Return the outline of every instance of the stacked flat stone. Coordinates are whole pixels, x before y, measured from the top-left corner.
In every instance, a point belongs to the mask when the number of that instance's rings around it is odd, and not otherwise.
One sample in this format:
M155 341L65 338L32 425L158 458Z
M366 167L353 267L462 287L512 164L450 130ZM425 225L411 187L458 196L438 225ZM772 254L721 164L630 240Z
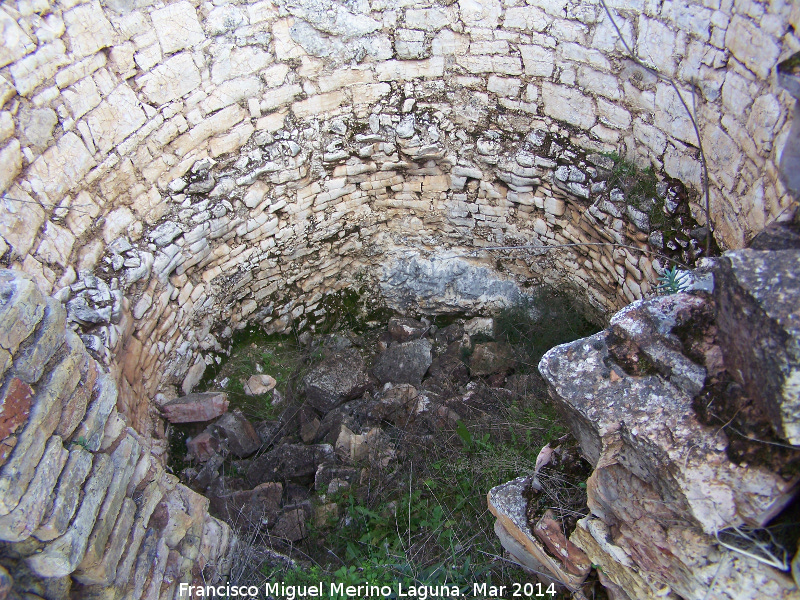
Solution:
M227 525L208 515L208 500L178 483L177 478L167 473L152 449L152 440L130 428L117 409L118 392L116 380L89 355L79 337L66 327L66 310L61 303L42 294L33 278L15 271L0 270L0 421L0 539L7 543L0 562L14 579L18 574L31 598L38 598L37 591L57 585L68 594L71 588L83 598L174 598L178 584L223 577L229 567L225 560L236 541Z

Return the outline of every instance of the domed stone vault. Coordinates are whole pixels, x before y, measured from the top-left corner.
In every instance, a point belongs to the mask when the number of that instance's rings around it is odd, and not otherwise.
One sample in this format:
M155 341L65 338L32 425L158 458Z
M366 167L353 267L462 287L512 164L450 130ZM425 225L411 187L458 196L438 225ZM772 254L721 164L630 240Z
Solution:
M596 309L608 313L650 293L667 255L685 263L703 255L701 168L696 132L671 84L631 60L601 3L566 0L419 2L304 0L249 1L17 0L0 6L0 254L8 267L31 275L42 292L66 304L68 322L114 383L119 423L157 448L164 433L153 399L191 391L236 330L255 323L271 333L315 328L328 317L325 298L355 288L369 301L405 312L479 312L514 299L525 287L542 283L573 287ZM642 62L673 80L694 110L708 166L714 240L721 248L739 248L770 220L792 217L792 199L779 180L777 166L791 126L792 98L775 84L774 66L799 49L800 8L789 1L606 1L628 44ZM621 158L642 168L652 165L660 181L650 194L635 198L617 182ZM501 248L534 246L524 252Z

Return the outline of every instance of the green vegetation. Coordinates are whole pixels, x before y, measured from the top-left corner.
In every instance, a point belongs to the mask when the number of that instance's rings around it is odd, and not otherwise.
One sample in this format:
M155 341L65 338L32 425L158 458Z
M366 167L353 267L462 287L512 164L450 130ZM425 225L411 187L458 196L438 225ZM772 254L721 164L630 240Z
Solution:
M546 351L557 345L594 334L600 329L591 322L585 307L581 305L567 292L542 288L523 298L517 303L501 311L495 319L499 336L514 349L518 363L518 371L535 372L539 361Z
M616 153L605 154L614 161L614 166L608 179L607 184L609 190L619 189L624 193L626 203L649 215L651 226L660 230L669 225L667 216L664 210L664 201L657 192L658 179L652 166L642 169L633 163L624 159Z
M684 276L678 269L676 265L666 270L658 277L659 284L656 289L663 294L668 295L677 293L685 290L688 286L687 282L684 280Z
M423 440L410 432L390 430L403 454L390 473L367 465L368 481L357 488L346 489L325 501L335 500L344 512L321 527L311 529L309 537L300 544L299 549L311 563L302 569L268 568L263 571L269 580L298 585L311 585L320 581L362 585L417 586L456 585L465 597L472 597L472 583L479 582L502 585L533 580L506 558L493 529L495 518L487 509L486 494L492 487L533 471L538 450L548 441L564 433L564 428L553 420L555 412L541 394L541 387L531 382L530 393L517 395L508 402L505 395L482 385L478 391L483 404L489 408L482 418L459 421L452 430L443 430L436 440Z

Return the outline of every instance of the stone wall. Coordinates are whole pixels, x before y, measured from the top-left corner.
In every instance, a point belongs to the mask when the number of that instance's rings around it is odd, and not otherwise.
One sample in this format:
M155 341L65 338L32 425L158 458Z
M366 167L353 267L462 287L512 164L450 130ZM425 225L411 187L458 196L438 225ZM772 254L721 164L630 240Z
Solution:
M79 337L66 327L66 312L61 302L43 295L31 277L9 270L0 270L0 503L0 595L6 598L10 576L16 598L173 598L180 582L202 584L220 580L230 565L225 563L236 542L227 524L208 515L208 500L179 483L163 466L165 443L137 433L116 408L118 392L115 380L87 352Z
M426 2L152 2L145 0L75 1L18 0L0 6L4 43L0 51L0 203L0 251L9 266L34 275L44 290L66 303L87 347L117 376L120 410L140 432L159 434L148 400L175 384L189 392L234 330L254 321L273 331L314 326L328 314L327 295L359 287L380 291L387 304L406 310L476 310L512 299L527 284L566 283L586 290L587 301L607 312L649 293L660 267L649 251L694 255L688 211L702 223L699 200L668 179L646 206L634 204L608 184L611 151L698 188L700 169L693 129L671 87L629 60L600 4L565 0ZM774 86L773 66L799 47L800 9L788 2L608 1L625 36L642 60L670 76L694 103L709 163L716 240L733 248L791 205L775 168L788 131L789 97ZM481 248L522 245L595 244L608 242L629 246L573 246L550 251L514 252ZM682 223L665 233L650 221L663 208Z

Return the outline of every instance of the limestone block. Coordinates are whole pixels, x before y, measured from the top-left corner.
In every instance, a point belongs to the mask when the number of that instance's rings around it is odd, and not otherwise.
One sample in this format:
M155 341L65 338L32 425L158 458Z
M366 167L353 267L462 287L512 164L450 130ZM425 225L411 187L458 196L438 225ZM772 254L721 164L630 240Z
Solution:
M10 111L2 111L0 114L0 143L4 142L14 134L15 128L14 119Z
M434 56L453 55L462 55L468 53L469 43L469 37L455 33L448 29L444 29L438 33L432 42L431 52Z
M20 140L23 145L32 147L39 151L47 147L52 140L52 132L58 121L55 111L49 108L31 109L23 110L18 114L20 131Z
M191 394L169 401L161 407L166 419L173 423L202 422L211 420L226 412L229 403L225 393L208 392Z
M148 73L141 76L136 80L146 97L155 104L160 106L185 95L197 88L201 82L200 74L189 52L183 52L172 57Z
M304 49L292 39L290 32L290 28L294 22L294 19L281 19L272 24L272 32L275 42L275 52L277 59L281 61L293 58L299 58L306 55Z
M221 35L247 24L248 20L244 11L235 5L225 4L212 9L205 18L203 24L207 33L213 36Z
M102 99L99 93L93 77L85 77L77 82L72 86L62 91L62 95L66 102L74 119L78 119L91 110L100 104Z
M87 116L87 122L92 135L95 147L103 154L107 153L115 146L143 125L147 119L135 94L126 83L122 83L109 94L102 103Z
M3 67L18 60L35 49L36 45L18 24L15 18L13 18L6 12L4 7L0 7L0 36L3 40L3 44L0 47L0 67Z
M80 372L87 358L85 349L78 336L68 330L65 336L67 344L67 354L42 380L37 388L29 418L25 427L19 435L13 453L0 472L0 491L2 495L0 502L0 514L7 514L16 504L25 491L45 448L45 443L55 429L61 414L61 405L64 399L72 393L80 377Z
M82 486L92 467L93 455L81 446L73 445L69 452L69 457L59 479L52 505L43 517L39 526L33 533L34 537L44 542L52 540L61 536L66 532L79 504Z
M22 166L22 156L20 148L20 142L13 138L7 145L0 150L0 193L5 192L14 181L21 170ZM2 201L10 204L10 200L3 196ZM19 212L19 208L11 213Z
M0 539L11 542L18 542L27 539L39 526L46 510L52 503L50 496L67 459L68 453L63 447L61 437L53 436L49 440L41 461L30 484L17 505L12 511L5 515L0 517Z
M33 54L26 57L11 65L9 69L14 81L15 88L20 95L27 96L37 87L45 81L50 79L55 74L59 67L69 62L64 44L61 40L57 40L40 48Z
M114 30L106 18L100 2L97 1L80 5L64 13L63 17L70 46L71 53L78 58L92 54L103 48L112 46L115 38Z
M460 17L465 24L471 27L477 27L493 29L497 27L502 10L502 3L498 0L459 0Z
M376 74L379 81L411 80L417 78L429 78L442 77L444 70L444 60L440 57L432 57L434 58L418 61L387 61L377 64L376 69Z
M200 104L205 112L210 113L248 98L254 98L260 94L261 84L257 77L247 77L229 81L212 91L210 95Z
M352 104L357 105L362 104L371 105L389 94L391 90L391 86L387 83L379 83L375 84L356 84L350 89L352 96Z
M209 144L209 152L212 157L216 157L225 154L233 152L243 146L251 136L255 129L250 122L246 122L239 125L226 135L212 139Z
M732 18L727 30L725 38L725 45L735 57L760 78L764 80L768 77L780 54L780 47L767 32L742 15L736 14Z
M589 129L595 123L596 117L595 105L593 100L576 89L550 83L545 81L542 88L542 97L544 104L544 113L556 119L561 120L584 129Z
M706 154L710 172L717 174L717 179L726 187L731 190L735 181L735 175L738 171L744 158L739 147L718 125L705 128L703 144L709 148Z
M44 298L31 277L14 271L3 269L0 273L0 289L2 293L0 297L0 346L9 351L12 355L16 353L20 344L32 334L45 313L45 303Z
M634 138L639 142L653 151L657 155L661 155L665 150L667 143L666 137L662 131L658 128L648 124L639 118L634 122L633 129Z
M407 9L405 15L405 22L407 27L411 29L420 29L430 31L437 31L452 24L452 18L450 12L441 8L432 8L430 9Z
M163 510L165 522L163 528L164 540L170 548L175 548L182 540L191 526L204 521L204 517L208 512L209 500L203 496L193 491L182 484L178 484L170 493L166 494L159 506L159 510Z
M797 321L796 295L800 286L797 269L800 262L800 250L784 250L771 252L746 249L725 253L715 277L715 294L718 314L717 321L726 368L745 388L752 399L762 406L778 435L795 445L800 445L800 389L796 383L800 377L800 332Z
M660 82L656 89L656 109L654 122L656 127L662 131L688 144L697 145L697 136L690 118L682 104L675 90L669 83ZM692 91L681 90L681 94L689 106L691 106Z
M772 94L764 94L756 99L752 106L747 122L747 129L751 134L756 145L761 151L767 153L772 149L772 142L775 136L775 128L782 116L783 111L781 106L776 97Z
M47 199L57 199L63 197L64 193L83 179L84 175L96 164L83 142L74 132L67 132L58 141L56 145L49 148L44 154L37 158L29 168L26 175L28 181L36 194Z
M45 225L42 240L36 254L40 259L51 264L58 264L65 268L69 262L75 238L69 230L55 225L52 221L48 221Z
M360 11L356 13L352 12L340 4L329 0L323 0L314 3L294 2L287 5L289 13L310 24L315 28L326 33L346 39L358 38L373 32L381 27L381 23L364 14Z
M170 54L185 48L191 48L203 41L205 37L194 7L187 0L182 0L152 11L151 16L153 23L153 28L157 34L163 54Z
M553 22L553 18L539 8L532 6L525 6L521 7L511 7L507 8L504 20L504 27L508 29L514 29L529 30L538 32L542 32Z
M70 64L56 74L56 85L61 89L65 88L90 75L99 69L106 65L107 60L104 53L99 53L88 57L76 63Z
M631 126L631 116L629 111L615 103L610 102L602 98L597 98L598 119L604 124L612 128L626 130Z
M550 77L554 69L555 61L555 52L539 46L531 45L520 45L519 48L522 58L525 70L525 74L540 77Z
M215 86L227 81L256 73L272 63L272 58L271 54L257 48L249 47L242 48L226 48L216 56L211 68L211 79Z
M209 138L217 134L228 130L247 117L246 112L236 103L219 111L179 137L170 144L170 148L179 156L184 156Z
M298 84L289 84L270 90L263 94L260 104L261 111L266 112L283 105L291 103L297 95L302 93L302 87Z
M676 48L676 33L659 21L640 15L639 20L639 33L636 45L637 54L642 61L668 76L673 76L675 69L675 60L673 56Z
M19 349L14 359L15 375L30 384L36 383L42 375L47 363L63 344L65 332L66 312L63 304L52 298L45 298L46 304L43 317L35 333Z
M521 60L514 56L480 55L468 55L461 57L457 57L456 62L469 72L474 74L487 73L498 73L510 75L520 75L523 73Z
M622 99L622 94L618 85L618 81L616 76L601 72L588 67L581 67L578 71L578 83L580 87L610 99L618 101Z
M316 116L333 111L340 107L345 101L345 94L341 91L328 92L329 93L312 96L306 100L295 102L292 106L292 111L297 118L304 119L310 116Z

